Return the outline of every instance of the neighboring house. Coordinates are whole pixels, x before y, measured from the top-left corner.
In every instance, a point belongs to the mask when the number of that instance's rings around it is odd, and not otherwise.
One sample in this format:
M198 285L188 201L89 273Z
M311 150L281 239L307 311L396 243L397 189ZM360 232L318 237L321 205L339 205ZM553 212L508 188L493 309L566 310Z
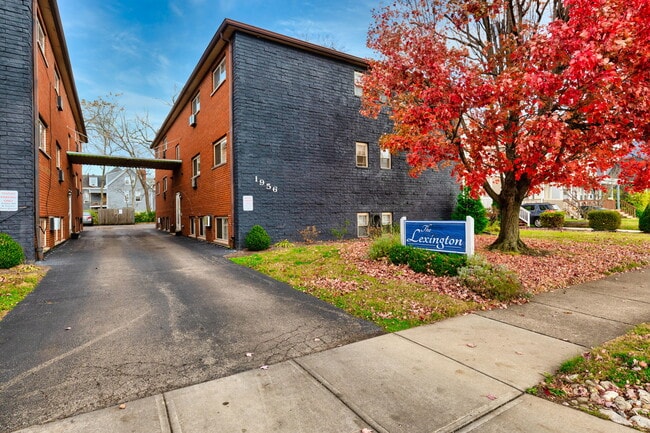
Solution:
M0 232L6 232L21 244L28 260L41 259L43 252L82 230L81 166L69 163L66 151L81 151L81 142L85 140L85 129L56 0L4 0L1 7L2 21L0 28Z
M129 208L133 208L136 213L147 211L146 206L145 192L141 184L136 175L136 169L128 168L114 168L106 174L106 207L110 209ZM153 210L155 209L154 186L154 179L146 179L149 186L150 202Z
M157 158L183 160L180 170L156 172L156 208L159 228L237 248L244 248L246 235L256 223L265 228L275 243L284 239L301 240L300 230L314 225L320 233L320 239L333 239L333 230L349 229L349 236L366 237L372 227L393 226L403 216L413 219L446 219L450 217L459 188L447 170L426 172L418 178L410 177L404 155L393 155L379 148L379 137L392 129L385 114L376 120L360 116L360 88L356 84L368 65L363 59L226 19L219 28L178 97L152 144Z
M83 209L92 209L94 210L107 207L106 186L105 176L92 174L83 175Z

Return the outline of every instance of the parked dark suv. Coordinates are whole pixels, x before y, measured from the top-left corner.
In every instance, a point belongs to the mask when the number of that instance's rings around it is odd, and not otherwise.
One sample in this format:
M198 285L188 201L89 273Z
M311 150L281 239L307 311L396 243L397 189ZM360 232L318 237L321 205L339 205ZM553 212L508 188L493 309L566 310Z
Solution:
M530 212L530 224L536 227L541 227L541 223L540 216L543 212L548 211L559 211L560 209L558 205L550 203L526 203L521 205L523 208Z

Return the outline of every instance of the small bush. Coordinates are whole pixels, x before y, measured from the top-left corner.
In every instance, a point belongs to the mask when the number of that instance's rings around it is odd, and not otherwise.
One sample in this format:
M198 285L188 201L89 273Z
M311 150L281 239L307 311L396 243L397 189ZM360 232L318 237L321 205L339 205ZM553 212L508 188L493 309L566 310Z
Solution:
M595 210L588 213L589 227L597 231L614 231L620 228L621 222L621 215L617 211L611 210Z
M468 266L461 268L458 272L458 277L462 284L471 290L487 298L494 299L504 302L524 296L525 294L523 287L516 274L502 266L496 266L489 263L480 256L474 256L469 261Z
M639 230L640 230L645 233L650 233L650 204L648 204L642 214L640 215L639 220Z
M565 213L561 211L545 211L540 215L540 219L542 227L553 228L562 228L564 225Z
M390 235L386 234L382 236L375 239L369 249L368 255L371 260L378 260L385 257L388 257L390 250L395 246L400 244L400 240L399 235Z
M304 229L299 231L299 232L302 237L304 242L308 244L314 243L317 239L320 233L321 232L317 230L316 226L308 226Z
M459 268L465 266L467 260L465 255L440 253L423 249L408 246L404 246L398 243L392 246L388 251L387 255L390 261L394 264L407 264L414 271L420 273L430 273L439 276L456 276Z
M146 212L145 210L145 212L141 212L135 213L135 223L155 222L155 211Z
M0 233L0 269L6 269L11 268L20 264L24 261L24 252L20 244L13 239L12 237L5 233Z
M338 228L333 228L330 230L333 236L338 240L342 240L348 235L348 231L350 224L351 224L349 220L345 220L342 227Z
M467 216L471 216L474 220L474 233L479 234L483 232L490 222L485 208L480 200L471 197L470 193L470 189L465 187L457 197L457 205L451 216L451 220L465 220Z
M252 251L259 251L263 250L268 249L271 243L271 239L265 229L259 225L254 225L246 236L245 241L247 248Z

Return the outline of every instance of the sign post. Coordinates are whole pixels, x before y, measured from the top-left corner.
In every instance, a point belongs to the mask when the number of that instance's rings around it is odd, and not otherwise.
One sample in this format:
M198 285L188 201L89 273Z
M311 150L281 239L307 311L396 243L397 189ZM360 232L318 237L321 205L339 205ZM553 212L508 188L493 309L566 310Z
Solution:
M400 219L400 233L402 245L411 246L439 252L461 254L465 254L469 256L474 255L475 244L474 243L474 220L471 216L467 216L465 221L408 221L405 216Z

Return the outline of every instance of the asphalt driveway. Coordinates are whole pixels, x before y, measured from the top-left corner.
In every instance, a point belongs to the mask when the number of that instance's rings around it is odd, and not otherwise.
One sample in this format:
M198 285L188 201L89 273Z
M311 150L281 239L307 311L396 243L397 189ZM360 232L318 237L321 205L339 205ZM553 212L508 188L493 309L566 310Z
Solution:
M232 252L214 245L158 232L151 225L139 226L89 227L78 240L71 240L48 255L43 263L51 269L36 290L0 323L0 432L5 432L175 389L290 359L378 335L382 332L372 324L354 318L310 296L228 261L223 255Z

